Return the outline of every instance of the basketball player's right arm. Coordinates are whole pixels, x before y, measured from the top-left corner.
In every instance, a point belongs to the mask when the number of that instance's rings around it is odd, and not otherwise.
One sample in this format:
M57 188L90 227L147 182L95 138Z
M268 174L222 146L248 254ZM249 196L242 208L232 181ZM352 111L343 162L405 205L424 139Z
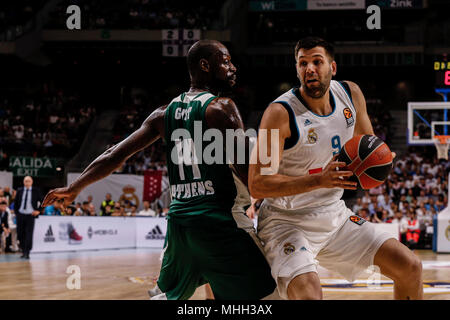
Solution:
M64 206L71 204L79 193L87 186L109 175L122 165L125 161L137 152L149 146L162 136L164 129L164 114L166 105L155 110L143 123L139 129L134 132L127 138L107 150L93 161L72 184L66 187L51 190L46 196L43 202L43 206L51 205L55 200L64 199Z
M273 103L265 110L259 129L257 146L253 149L252 158L249 169L249 188L251 196L258 199L293 195L308 192L321 188L333 188L356 189L356 183L338 177L350 177L353 173L350 171L336 171L336 168L345 166L345 162L338 162L333 160L325 167L323 171L317 174L302 176L288 176L277 173L282 157L285 141L291 135L289 125L289 114L281 104Z

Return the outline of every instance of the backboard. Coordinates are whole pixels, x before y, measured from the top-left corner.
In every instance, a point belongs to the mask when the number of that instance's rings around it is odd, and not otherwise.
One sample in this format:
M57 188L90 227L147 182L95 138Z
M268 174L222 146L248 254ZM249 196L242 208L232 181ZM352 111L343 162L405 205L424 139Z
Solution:
M437 135L450 135L450 102L408 102L408 122L407 143L410 145L434 145L433 137Z

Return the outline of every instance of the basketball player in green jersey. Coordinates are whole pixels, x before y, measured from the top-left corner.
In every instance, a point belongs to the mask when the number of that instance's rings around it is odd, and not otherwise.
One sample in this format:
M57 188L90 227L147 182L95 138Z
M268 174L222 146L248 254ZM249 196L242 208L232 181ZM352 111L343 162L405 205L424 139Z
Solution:
M239 227L233 217L232 210L238 197L232 171L226 161L208 164L190 159L184 159L186 154L202 154L209 142L194 141L195 131L200 129L200 140L207 129L217 129L225 135L226 129L244 129L239 111L231 99L216 96L223 90L228 90L235 85L236 71L227 48L218 41L202 40L194 44L189 51L187 59L191 82L190 90L173 99L170 103L155 110L144 122L141 127L124 140L106 151L93 161L73 183L67 187L51 190L45 197L43 205L47 206L59 199L64 199L64 205L71 204L83 188L109 175L133 154L149 146L160 138L165 138L167 146L168 171L172 194L172 200L168 214L168 225L161 272L157 284L168 299L187 299L192 296L196 288L206 283L210 284L215 298L219 300L242 299L261 299L274 292L276 285L271 275L270 268L262 253L250 235ZM233 168L247 185L247 169L245 165L234 165Z

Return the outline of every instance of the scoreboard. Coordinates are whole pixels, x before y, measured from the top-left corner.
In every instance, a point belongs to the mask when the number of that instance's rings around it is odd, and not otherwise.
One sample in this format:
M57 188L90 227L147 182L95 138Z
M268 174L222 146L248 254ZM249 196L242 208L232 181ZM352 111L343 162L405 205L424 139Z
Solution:
M197 29L162 29L162 48L163 50L162 55L168 57L183 57L187 56L188 51L191 46L197 41L201 39L201 30Z
M450 88L450 61L447 61L447 59L442 59L438 60L435 60L433 64L435 76L435 80L436 88Z

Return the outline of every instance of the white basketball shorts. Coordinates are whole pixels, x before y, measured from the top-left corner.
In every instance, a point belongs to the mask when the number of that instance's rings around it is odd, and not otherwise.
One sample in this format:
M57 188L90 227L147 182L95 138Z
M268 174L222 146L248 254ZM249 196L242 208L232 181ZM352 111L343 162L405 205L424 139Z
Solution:
M265 254L272 270L272 274L278 285L279 294L283 299L287 299L287 288L290 281L299 275L310 272L317 272L318 264L332 271L338 272L349 281L354 281L357 275L372 265L374 257L379 248L386 240L393 238L391 234L376 229L373 224L357 216L345 206L345 202L341 200L331 206L297 210L284 210L268 205L262 205L258 216L258 236L262 242Z

